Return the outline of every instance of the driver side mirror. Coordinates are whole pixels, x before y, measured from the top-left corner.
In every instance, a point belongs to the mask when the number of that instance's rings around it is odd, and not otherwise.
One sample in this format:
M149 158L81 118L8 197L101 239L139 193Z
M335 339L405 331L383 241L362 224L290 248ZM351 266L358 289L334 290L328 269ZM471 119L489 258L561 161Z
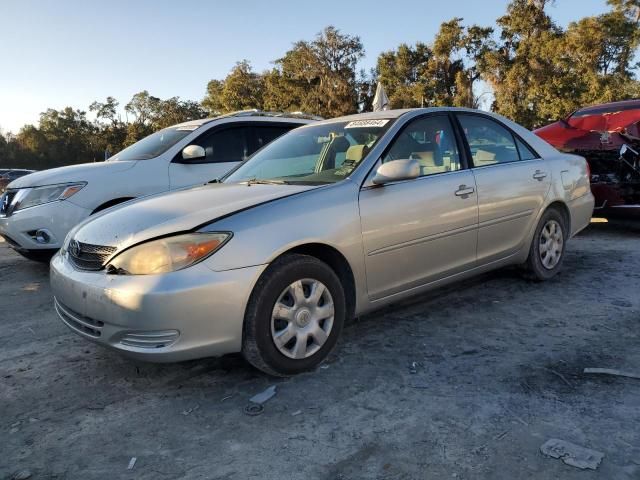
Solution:
M187 145L182 151L182 158L187 164L191 161L202 159L206 157L206 152L204 148L198 145Z
M420 164L414 159L401 159L387 162L382 164L377 168L376 173L372 180L375 185L381 185L393 182L418 178L420 175Z

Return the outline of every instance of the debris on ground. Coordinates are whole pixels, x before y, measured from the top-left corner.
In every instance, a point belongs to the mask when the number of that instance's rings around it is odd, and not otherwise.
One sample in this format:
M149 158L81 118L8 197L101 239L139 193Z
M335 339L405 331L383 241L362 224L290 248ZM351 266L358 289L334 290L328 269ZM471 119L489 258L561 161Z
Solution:
M272 385L262 392L256 395L249 399L249 402L262 405L272 398L276 393L276 386Z
M416 374L417 372L418 363L414 361L415 362L412 362L409 369L409 373L412 374Z
M300 410L298 410L294 412L290 415L295 416L297 416L303 413L302 412L301 410Z
M231 394L226 396L221 399L221 402L223 402L227 400L232 398L235 394Z
M245 408L244 410L245 414L249 415L250 416L256 416L262 414L264 410L264 406L261 404L253 403L249 403Z
M640 379L640 374L630 372L626 372L615 369L601 368L585 368L582 373L603 374L625 377L631 378Z
M542 367L542 369L549 372L553 374L559 378L567 385L573 389L573 385L565 378L565 376L553 369Z
M276 386L272 385L263 391L255 395L249 399L249 404L245 407L244 411L246 415L254 416L262 414L264 410L263 404L265 403L275 396L276 392Z
M540 451L545 455L554 458L561 459L565 464L582 469L589 469L596 470L604 457L604 453L577 445L560 439L550 439L540 447Z
M127 470L133 470L134 467L136 463L137 459L137 457L131 457L130 461L128 465Z
M182 411L181 413L186 416L199 409L199 405L197 405L193 407Z
M26 480L32 477L32 475L30 471L25 469L26 470L22 470L15 472L11 478L11 480Z

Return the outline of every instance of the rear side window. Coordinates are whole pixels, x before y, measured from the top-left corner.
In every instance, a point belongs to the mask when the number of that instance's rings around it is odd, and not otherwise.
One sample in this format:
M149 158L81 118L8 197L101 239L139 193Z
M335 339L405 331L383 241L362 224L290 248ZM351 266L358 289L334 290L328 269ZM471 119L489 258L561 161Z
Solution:
M539 156L519 139L516 136L516 142L519 154L521 160L529 160L539 158Z
M473 161L475 167L503 163L507 163L538 158L539 156L506 128L498 122L488 118L477 115L458 114L458 118L463 130L470 148Z

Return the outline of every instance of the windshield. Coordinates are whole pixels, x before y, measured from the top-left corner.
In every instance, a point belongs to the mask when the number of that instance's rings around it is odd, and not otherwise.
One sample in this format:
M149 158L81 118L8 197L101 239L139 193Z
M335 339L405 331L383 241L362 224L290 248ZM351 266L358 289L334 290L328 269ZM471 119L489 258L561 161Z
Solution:
M293 130L262 149L223 180L226 183L238 183L247 181L275 183L320 184L335 183L347 177L353 172L392 123L391 119L363 120L347 122L337 122L305 127Z
M198 124L191 126L187 126L167 128L159 131L148 136L126 148L109 159L109 161L121 161L144 160L154 158L162 154L193 131L198 128Z

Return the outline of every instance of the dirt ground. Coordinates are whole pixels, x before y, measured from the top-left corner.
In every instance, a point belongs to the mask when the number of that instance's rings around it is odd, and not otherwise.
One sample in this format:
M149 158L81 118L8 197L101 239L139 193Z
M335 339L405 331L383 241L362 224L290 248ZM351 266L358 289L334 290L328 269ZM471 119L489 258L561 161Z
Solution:
M501 270L415 299L353 321L346 328L337 349L322 369L290 379L274 380L251 368L238 356L168 365L138 364L77 337L60 322L53 311L46 267L26 261L0 243L0 479L27 469L33 478L86 479L421 479L532 479L640 479L640 380L582 373L584 367L609 367L640 373L640 227L594 224L570 243L562 274L541 285L522 280L514 269ZM559 438L603 452L606 456L596 471L581 470L540 454L540 446L549 438ZM278 394L266 404L262 416L248 416L243 411L250 397L275 383ZM132 470L127 469L132 457L138 458Z

